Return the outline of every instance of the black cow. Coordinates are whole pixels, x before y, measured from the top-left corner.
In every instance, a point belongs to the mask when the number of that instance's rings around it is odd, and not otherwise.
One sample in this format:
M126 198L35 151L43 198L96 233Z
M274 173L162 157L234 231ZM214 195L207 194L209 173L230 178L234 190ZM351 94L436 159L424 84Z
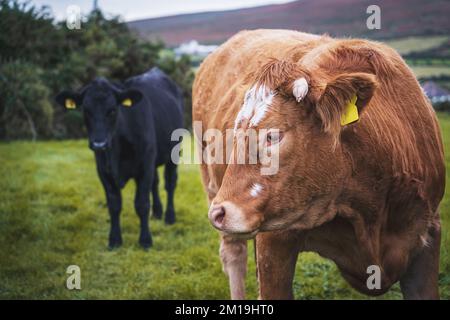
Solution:
M135 209L140 219L140 231L139 242L142 247L148 248L153 244L148 222L150 203L149 195L151 190L153 195L153 216L159 220L162 216L162 207L158 192L158 178L157 167L165 164L165 186L167 193L167 206L165 216L165 222L172 225L175 221L175 213L173 200L177 179L177 166L171 160L171 150L178 141L171 141L171 132L183 126L183 100L182 93L178 86L156 67L143 74L126 80L123 85L114 84L103 78L97 78L78 92L64 91L57 95L56 101L67 108L82 108L89 138L89 146L95 153L98 174L104 187L111 220L111 228L109 238L109 248L119 247L122 243L120 224L121 198L121 190L131 177L136 181Z

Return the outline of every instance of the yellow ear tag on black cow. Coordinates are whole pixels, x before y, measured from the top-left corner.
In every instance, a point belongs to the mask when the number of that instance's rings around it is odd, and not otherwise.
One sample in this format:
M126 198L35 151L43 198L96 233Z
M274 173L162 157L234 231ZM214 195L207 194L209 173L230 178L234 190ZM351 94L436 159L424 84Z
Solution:
M65 99L65 107L68 109L76 109L76 104L74 100L69 98Z
M122 102L122 105L126 107L131 107L133 103L131 99L130 98L126 98L128 99L124 99Z
M344 126L355 122L359 120L359 116L357 107L356 105L357 97L355 94L350 101L345 108L345 109L341 117L341 126Z

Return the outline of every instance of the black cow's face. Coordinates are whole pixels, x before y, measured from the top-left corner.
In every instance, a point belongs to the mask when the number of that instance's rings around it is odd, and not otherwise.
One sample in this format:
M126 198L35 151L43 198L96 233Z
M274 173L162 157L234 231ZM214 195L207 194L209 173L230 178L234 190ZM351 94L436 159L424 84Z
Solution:
M132 108L134 104L142 99L142 94L136 90L122 90L112 85L107 80L101 79L94 81L77 93L65 91L61 92L56 98L57 102L70 109L81 107L83 111L84 119L87 128L89 140L89 147L95 151L100 151L108 149L111 144L111 140L114 133L120 116L121 108Z
M114 133L117 121L119 109L119 103L117 100L115 95L109 90L103 91L91 86L86 92L82 104L83 108L84 120L87 128L89 139L89 145L92 150L103 150L109 147L112 135Z

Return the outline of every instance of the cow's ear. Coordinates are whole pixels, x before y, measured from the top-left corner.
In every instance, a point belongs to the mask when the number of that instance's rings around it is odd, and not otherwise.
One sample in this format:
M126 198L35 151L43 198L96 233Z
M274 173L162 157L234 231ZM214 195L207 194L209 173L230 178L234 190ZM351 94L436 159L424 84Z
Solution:
M80 107L81 106L83 97L82 94L76 92L65 90L61 92L55 97L55 101L60 105L67 109L75 109Z
M142 93L140 91L132 89L131 89L120 92L118 95L118 100L119 104L125 107L131 107L140 101L143 97Z
M377 87L376 77L372 74L364 73L348 73L337 76L326 84L325 88L317 99L315 109L322 123L322 127L325 132L338 132L342 126L344 127L359 120L360 115L371 99Z

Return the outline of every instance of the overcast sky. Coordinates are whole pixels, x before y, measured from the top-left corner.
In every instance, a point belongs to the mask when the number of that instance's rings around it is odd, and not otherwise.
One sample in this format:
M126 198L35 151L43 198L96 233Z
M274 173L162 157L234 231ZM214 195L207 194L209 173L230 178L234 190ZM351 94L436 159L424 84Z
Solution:
M106 13L119 14L127 21L147 18L164 16L205 11L225 10L239 8L257 6L269 4L291 2L288 0L98 0L99 7ZM93 0L31 0L32 3L39 6L44 5L50 6L55 17L60 20L65 18L67 7L71 5L78 5L84 14L92 10Z

